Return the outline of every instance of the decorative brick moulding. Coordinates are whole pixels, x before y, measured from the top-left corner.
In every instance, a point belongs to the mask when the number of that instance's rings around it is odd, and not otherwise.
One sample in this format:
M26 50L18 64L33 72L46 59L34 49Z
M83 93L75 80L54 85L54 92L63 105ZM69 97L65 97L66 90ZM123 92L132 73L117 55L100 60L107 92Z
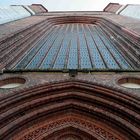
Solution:
M17 90L15 95L11 96L10 95L6 98L0 101L0 140L56 140L66 140L69 138L77 140L138 140L140 137L139 129L140 123L140 113L139 100L127 95L125 95L121 92L106 88L98 85L80 81L73 80L71 81L66 80L58 83L49 83L34 87L29 88L23 91L21 90Z
M126 69L120 68L122 67L119 63L120 67L119 71L123 70L123 71L127 70L131 71L132 70L139 70L140 63L139 58L139 50L136 44L138 44L138 38L133 35L132 33L128 33L124 28L125 27L121 27L114 23L110 21L100 17L80 16L62 16L60 17L55 17L46 19L46 20L20 32L14 36L13 36L2 41L0 41L1 47L2 48L0 53L1 65L2 63L1 68L5 68L5 70L13 70L24 71L25 69L29 70L26 68L27 62L29 65L28 60L30 63L30 59L26 55L28 56L26 52L32 50L31 52L35 49L37 51L36 46L41 46L38 44L44 43L43 40L45 40L47 36L51 33L56 26L58 26L58 28L61 28L63 24L70 24L74 23L83 24L90 24L95 25L101 29L109 41L113 43L119 52L127 62L130 66L130 68ZM37 65L34 69L38 70L42 70L38 65L40 65L41 64L37 64ZM22 60L25 60L22 58L27 58L24 65L24 63L18 63ZM118 59L114 58L114 59L118 64ZM41 62L43 61L44 57L41 57ZM90 69L94 71L94 66ZM49 70L47 68L43 68L43 70L47 70ZM53 61L51 66L53 66L54 61ZM50 70L53 67L49 67ZM17 69L17 64L19 64L18 67ZM30 53L33 55L34 53ZM105 65L107 65L106 62Z
M117 85L110 80L107 81L109 75L104 77L101 75L96 75L84 74L83 77L71 70L70 78L59 75L59 77L53 76L36 75L36 81L34 72L30 77L26 74L25 78L17 77L7 78L0 81L0 87L16 83L19 85L25 84L25 87L16 89L9 89L13 92L9 93L3 92L5 96L0 99L0 140L75 140L140 140L140 103L138 97L131 94L127 94L123 91L122 84L129 83L140 84L140 79L126 77L117 80ZM125 31L123 27L118 26L110 21L103 18L86 16L61 16L63 17L50 18L29 28L20 32L19 33L0 42L1 48L0 54L1 64L1 68L5 68L4 72L9 71L13 72L13 70L21 72L25 71L26 66L21 69L22 63L18 70L16 66L22 59L30 49L36 50L36 46L44 40L49 33L53 30L54 26L59 26L63 24L75 23L92 24L97 25L104 30L107 37L111 42L114 41L116 47L131 66L133 71L139 70L140 63L139 58L139 50L137 46L139 39L132 34ZM110 75L115 79L115 74ZM26 79L26 75L28 78L26 83ZM23 76L24 74L19 73ZM92 77L94 82L92 82ZM118 89L115 87L118 86Z

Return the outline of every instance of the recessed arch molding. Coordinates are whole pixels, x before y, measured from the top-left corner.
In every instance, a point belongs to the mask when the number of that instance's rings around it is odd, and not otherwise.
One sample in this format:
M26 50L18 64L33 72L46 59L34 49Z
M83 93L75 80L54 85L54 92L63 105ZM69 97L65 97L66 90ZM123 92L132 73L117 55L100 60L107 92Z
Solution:
M57 83L44 84L38 86L23 90L17 90L13 96L7 95L7 98L6 98L0 102L0 115L1 113L0 122L1 120L0 129L0 139L10 140L8 139L17 140L31 140L35 139L42 140L48 139L47 140L59 139L62 140L68 138L79 140L85 139L102 140L138 140L140 136L139 129L140 124L139 102L131 97L124 95L120 92L116 91L90 83L82 82L74 80L67 80Z

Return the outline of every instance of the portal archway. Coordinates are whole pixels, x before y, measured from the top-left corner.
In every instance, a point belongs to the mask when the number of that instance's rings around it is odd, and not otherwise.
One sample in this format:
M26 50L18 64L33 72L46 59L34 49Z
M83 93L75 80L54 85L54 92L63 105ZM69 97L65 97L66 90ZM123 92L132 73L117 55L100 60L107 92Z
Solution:
M133 103L134 99L118 91L115 91L111 89L87 82L79 81L75 80L69 81L64 81L57 83L44 84L37 87L33 87L24 91L19 91L12 97L7 98L4 103L1 107L2 122L1 127L0 138L10 139L11 138L14 140L23 140L44 139L52 134L60 134L61 130L66 130L69 128L74 128L69 131L69 134L71 134L73 130L77 129L81 132L85 132L85 136L89 136L95 139L100 140L104 139L109 140L115 139L116 140L135 140L139 138L139 124L138 103ZM7 103L6 100L10 100Z

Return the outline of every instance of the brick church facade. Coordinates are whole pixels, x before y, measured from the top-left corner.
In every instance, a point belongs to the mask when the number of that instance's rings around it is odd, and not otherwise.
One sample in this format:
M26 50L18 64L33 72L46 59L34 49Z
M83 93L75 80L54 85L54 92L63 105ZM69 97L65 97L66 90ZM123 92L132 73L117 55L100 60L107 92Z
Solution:
M25 13L27 17L20 19L13 20L1 21L0 30L0 140L140 140L140 19L136 18L137 14L130 13L131 17L127 16L127 10L136 6L132 5L123 6L119 4L110 3L103 11L94 12L50 12L41 5L36 4L29 6L24 6L20 7Z

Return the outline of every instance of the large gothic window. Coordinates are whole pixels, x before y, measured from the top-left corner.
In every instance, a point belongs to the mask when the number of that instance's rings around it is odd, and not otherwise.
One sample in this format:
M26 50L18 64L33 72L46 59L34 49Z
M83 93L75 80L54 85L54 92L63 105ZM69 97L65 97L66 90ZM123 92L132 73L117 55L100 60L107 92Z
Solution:
M15 67L14 69L46 69L57 69L55 70L64 69L107 69L131 69L130 65L122 55L118 49L113 41L113 39L109 33L108 31L106 34L106 30L95 24L73 23L70 23L66 24L61 24L55 25L41 41L41 43L40 43L29 50L26 54L21 60Z

